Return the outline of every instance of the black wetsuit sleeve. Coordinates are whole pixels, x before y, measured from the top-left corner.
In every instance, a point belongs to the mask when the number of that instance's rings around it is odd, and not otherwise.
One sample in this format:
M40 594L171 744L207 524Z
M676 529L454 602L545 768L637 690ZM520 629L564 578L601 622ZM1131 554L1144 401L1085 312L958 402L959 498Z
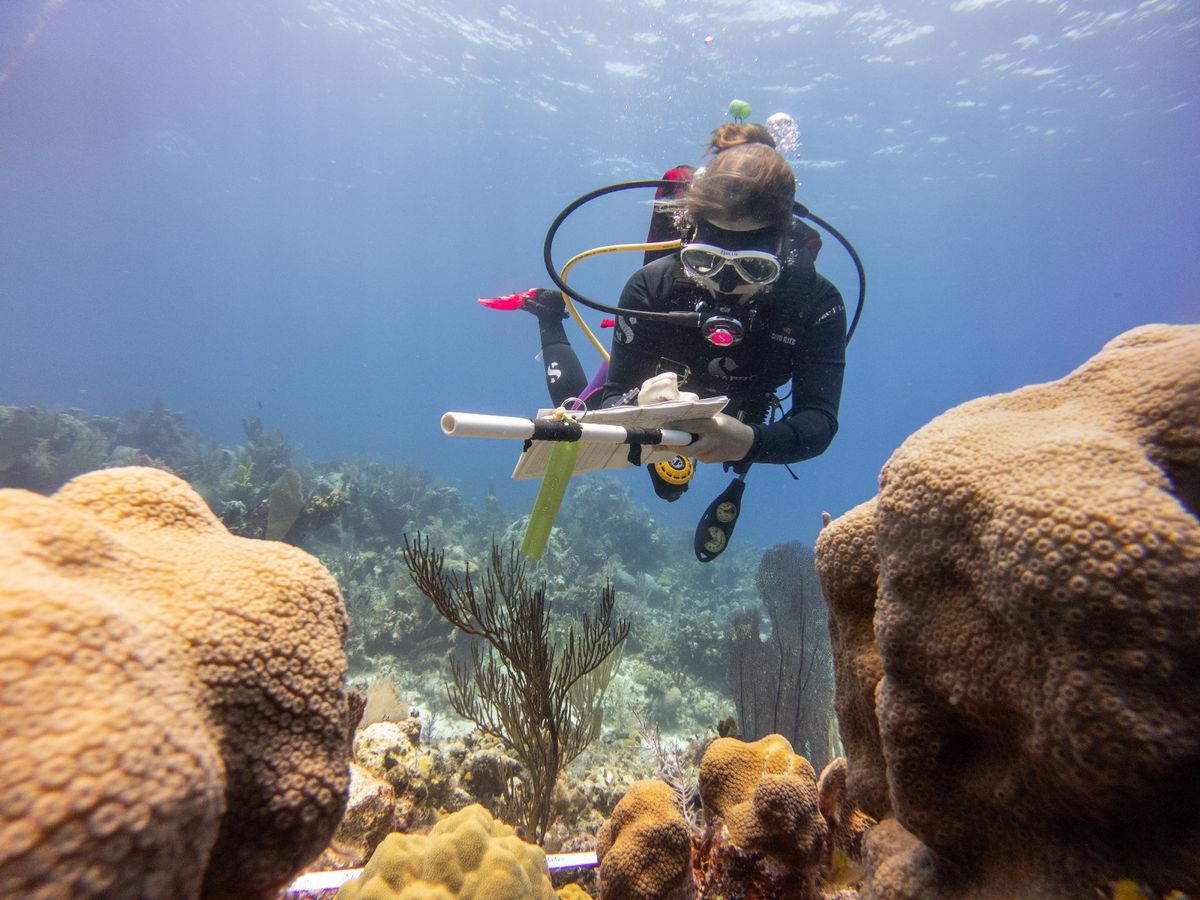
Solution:
M743 462L792 463L816 457L828 447L838 428L838 413L844 373L847 320L844 303L836 286L817 275L814 309L794 357L790 411L780 420L770 425L757 426L754 446Z
M656 306L652 298L651 281L643 268L631 276L621 294L619 308L627 313L618 316L615 325L607 378L602 390L600 407L617 406L624 397L640 388L643 382L655 374L658 361L665 356L670 340L680 329L667 323L638 318L635 313L640 310L654 310Z
M539 328L543 365L547 388L552 404L557 407L563 405L569 398L581 396L589 382L577 355L570 344L561 319L556 316L539 316Z

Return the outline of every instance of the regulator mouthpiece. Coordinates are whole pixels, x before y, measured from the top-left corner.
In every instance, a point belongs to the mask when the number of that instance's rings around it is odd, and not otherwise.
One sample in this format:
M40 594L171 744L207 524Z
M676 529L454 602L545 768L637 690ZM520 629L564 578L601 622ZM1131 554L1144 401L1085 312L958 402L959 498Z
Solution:
M705 339L715 346L722 347L731 347L741 342L745 335L745 327L739 320L727 316L711 316L702 323L702 332Z

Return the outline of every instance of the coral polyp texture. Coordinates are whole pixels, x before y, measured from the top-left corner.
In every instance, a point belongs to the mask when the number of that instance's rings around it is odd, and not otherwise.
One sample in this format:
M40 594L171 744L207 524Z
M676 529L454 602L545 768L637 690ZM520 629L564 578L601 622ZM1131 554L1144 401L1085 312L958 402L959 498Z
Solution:
M966 403L942 415L910 437L884 466L878 496L825 528L816 546L839 658L838 710L848 748L850 798L873 815L889 810L917 841L900 838L892 824L866 843L888 897L928 895L929 885L902 884L904 871L923 871L941 897L1001 885L1003 896L1079 896L1125 877L1161 890L1200 891L1200 469L1200 326L1148 326L1120 335L1080 368L1060 380ZM873 616L873 648L866 640Z
M619 802L597 836L597 852L599 859L599 883L602 897L620 897L629 900L687 900L697 895L692 870L692 841L689 826L677 804L675 793L666 783L659 781L640 781L633 784Z
M524 900L552 900L555 896L543 851L535 845L522 842L511 827L494 819L481 805L473 804L449 815L435 824L428 835L394 833L385 838L372 855L360 876L342 887L337 900L399 900L452 900L456 898L520 898Z
M796 755L787 739L776 734L748 743L732 738L718 738L706 750L699 769L700 793L708 826L705 853L710 870L705 875L706 896L723 896L722 884L752 886L754 895L799 899L819 897L817 880L829 838L828 826L819 809L816 773L806 758Z
M159 469L131 467L95 472L75 478L50 498L18 489L0 491L0 703L0 897L270 897L325 847L342 815L348 779L349 742L343 644L347 618L336 583L318 560L291 546L231 536L187 483Z
M820 810L830 828L831 850L840 853L848 863L861 863L863 854L863 841L865 836L877 824L876 820L854 805L847 789L847 760L842 756L831 761L821 773L817 783Z
M818 565L829 610L828 622L834 661L835 707L848 765L846 788L849 802L877 819L890 812L890 800L875 708L875 689L883 674L882 661L874 632L874 612L879 573L879 557L875 550L874 523L875 500L870 500L839 517L836 528L825 528L821 535Z

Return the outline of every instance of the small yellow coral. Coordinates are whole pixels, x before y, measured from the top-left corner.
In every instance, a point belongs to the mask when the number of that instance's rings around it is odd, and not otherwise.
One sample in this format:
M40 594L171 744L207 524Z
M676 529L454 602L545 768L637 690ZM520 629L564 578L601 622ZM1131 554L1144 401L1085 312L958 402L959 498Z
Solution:
M592 900L591 895L577 884L572 882L558 889L555 893L560 900Z
M542 849L519 840L511 827L494 819L481 805L473 804L438 821L428 835L390 834L377 848L360 877L343 886L336 897L340 900L457 900L496 898L512 898L522 900L554 900L555 896Z

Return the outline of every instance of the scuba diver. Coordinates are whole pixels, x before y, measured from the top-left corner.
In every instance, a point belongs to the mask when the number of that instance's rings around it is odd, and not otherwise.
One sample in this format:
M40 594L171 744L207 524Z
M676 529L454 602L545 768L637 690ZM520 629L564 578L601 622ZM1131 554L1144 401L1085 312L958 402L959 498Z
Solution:
M701 397L724 395L732 400L726 411L710 419L681 422L674 426L700 435L687 451L701 461L728 463L736 472L754 462L793 463L822 454L836 433L847 337L846 309L837 288L816 272L806 232L793 217L795 179L789 164L770 146L751 142L724 150L702 171L685 195L659 204L677 214L683 243L679 251L643 267L630 278L621 294L609 369L599 405L644 404L681 398L680 386ZM699 310L706 320L699 332L652 319L638 319L638 311L663 312ZM775 391L790 380L790 407L784 412Z
M587 399L589 380L564 328L563 321L568 317L562 294L556 290L533 289L516 294L478 301L490 308L504 310L521 309L535 316L539 325L540 351L548 395L556 408L574 397ZM646 240L647 244L680 240L677 211L661 206L665 202L684 197L696 171L694 166L683 164L666 171L655 194L655 204ZM711 133L704 153L713 157L730 148L750 143L760 143L775 149L777 143L771 132L760 124L737 121L721 125ZM814 261L822 246L822 239L818 231L798 219L795 226L802 231L802 242ZM673 249L645 250L643 264L674 255ZM666 491L664 499L675 500L682 492ZM603 324L611 326L613 321L607 318Z
M589 383L562 325L567 315L561 292L537 289L480 303L502 309L524 309L538 318L547 388L556 407L581 397L592 408L725 396L731 403L715 417L671 423L697 436L685 452L703 462L721 463L737 477L710 505L697 528L696 555L703 563L713 560L726 546L740 512L745 475L753 462L788 464L820 456L836 434L847 343L861 314L865 277L856 253L840 234L795 201L796 178L767 129L740 121L714 130L707 148L714 158L700 171L683 165L669 171L658 186L647 243L678 239L680 248L646 250L644 264L626 283L616 309L591 301L566 286L550 263L553 234L566 216L588 199L613 190L655 184L643 182L598 189L565 209L546 236L547 267L559 288L580 303L616 314L610 359ZM822 245L821 236L802 219L820 224L843 244L854 260L860 275L859 306L848 332L845 305L836 287L816 272L814 261ZM648 467L657 496L672 502L688 490L692 461L678 457ZM782 398L776 392L791 383Z

